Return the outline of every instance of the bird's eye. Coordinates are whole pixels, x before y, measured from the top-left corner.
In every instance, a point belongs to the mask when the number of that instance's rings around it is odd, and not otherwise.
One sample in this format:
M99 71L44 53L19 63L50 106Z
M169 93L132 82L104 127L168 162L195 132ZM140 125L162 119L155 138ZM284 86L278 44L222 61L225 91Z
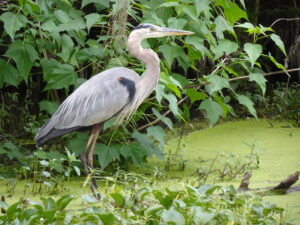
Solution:
M148 29L151 31L155 31L155 28L151 27Z

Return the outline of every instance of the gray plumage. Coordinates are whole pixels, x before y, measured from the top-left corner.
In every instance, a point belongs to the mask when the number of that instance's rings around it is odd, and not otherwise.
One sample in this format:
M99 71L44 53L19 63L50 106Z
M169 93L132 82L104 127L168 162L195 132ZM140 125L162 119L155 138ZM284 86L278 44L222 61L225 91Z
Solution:
M49 121L40 129L35 138L35 140L40 147L42 145L48 140L72 131L79 130L107 120L121 111L126 105L131 103L129 96L128 88L124 85L123 85L119 79L126 78L132 80L135 84L142 79L135 71L121 67L109 69L94 76L76 89L61 105Z

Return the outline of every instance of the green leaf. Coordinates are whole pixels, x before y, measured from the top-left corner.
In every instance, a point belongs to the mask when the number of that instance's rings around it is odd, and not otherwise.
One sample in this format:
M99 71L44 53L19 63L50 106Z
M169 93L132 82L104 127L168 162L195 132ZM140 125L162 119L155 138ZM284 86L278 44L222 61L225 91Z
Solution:
M185 5L182 7L182 11L192 19L196 22L199 22L198 15L197 17L197 12L195 6L189 5Z
M86 25L88 29L88 32L92 26L93 25L99 20L100 16L98 13L92 13L85 16L86 21Z
M266 89L266 83L267 81L264 76L260 73L250 73L249 76L249 80L251 81L255 81L260 87L264 96Z
M286 57L287 55L285 49L285 48L284 44L281 39L280 36L279 36L275 34L271 34L270 37L280 49L284 54Z
M40 110L44 110L48 112L51 115L53 115L56 111L58 109L59 105L57 102L53 102L45 100L41 101L39 104Z
M99 216L104 225L112 225L116 224L115 221L116 221L116 217L111 213L107 214L99 214Z
M23 27L28 21L26 17L20 14L15 14L11 12L4 12L0 17L0 21L1 19L4 23L4 28L7 33L11 38L13 41L14 39L15 33Z
M201 13L202 12L204 11L205 12L210 10L211 9L210 4L212 3L211 0L204 0L198 1L200 0L194 0L194 2L196 9L197 15L198 17Z
M248 18L246 12L240 8L239 7L237 4L232 1L216 0L216 5L220 5L224 9L224 13L225 17L231 25L235 25L233 24L241 18L244 18L248 20Z
M124 199L122 195L118 193L111 193L110 195L114 200L117 206L118 207L122 207L124 203Z
M55 10L54 12L56 20L57 19L62 23L66 23L72 20L72 19L65 11L61 10Z
M181 93L179 89L178 88L178 87L182 88L181 84L175 79L171 76L168 76L166 73L162 72L161 71L160 78L160 82L164 83L165 85L166 86L175 93L177 97L181 98Z
M169 129L173 130L171 129L173 129L173 124L170 118L166 117L162 115L153 107L152 106L152 111L157 118L159 119L169 127Z
M57 210L60 210L61 211L65 209L68 205L74 198L75 197L71 194L67 194L69 195L65 195L60 198L56 201L56 206Z
M248 29L253 29L254 27L251 23L247 22L240 24L234 26L236 27L240 27Z
M156 215L160 213L158 212L160 212L165 208L161 205L151 205L151 206L147 208L144 212L144 215L147 217L151 216L155 216Z
M147 152L148 157L150 157L154 154L160 159L164 158L163 157L163 153L162 152L153 142L146 134L142 134L137 131L134 131L133 135L132 133L132 137L136 139L140 144Z
M134 143L127 145L123 145L119 150L120 154L127 160L130 158L134 164L138 165L143 163L144 161L145 163L145 159L147 156L147 152L140 144L136 143Z
M229 86L228 78L222 77L220 75L212 74L204 77L211 83L207 85L211 86L210 87L210 93L214 93L214 92L222 90L224 88L228 88Z
M77 77L77 75L75 71L73 66L66 64L62 64L56 60L54 59L42 59L41 62L42 67L44 75L44 79L47 81L47 85L44 90L54 89L67 88L71 85L76 83Z
M97 60L101 59L104 55L104 51L102 46L98 46L100 47L90 47L82 49L77 53L77 57L80 62L90 61Z
M186 91L186 95L189 96L190 99L192 104L196 101L201 100L202 100L206 99L206 95L202 92L197 91L192 88L188 88Z
M232 53L232 52L236 52L238 48L238 44L227 39L226 39L219 40L217 48L216 46L214 61L220 57L225 53L228 55Z
M262 46L259 44L257 44L245 43L244 48L245 51L249 57L251 63L251 67L253 67L253 66L260 55L261 55L262 51Z
M181 214L177 211L173 209L168 209L170 210L164 210L161 216L162 221L166 222L167 223L173 223L177 225L183 225L185 224L185 220L182 214Z
M165 99L167 99L169 103L169 107L173 114L178 117L181 118L182 118L180 109L179 108L177 104L177 99L174 94L168 94L166 93L163 95Z
M163 151L165 142L164 141L165 133L163 129L161 128L163 127L157 126L152 126L147 128L147 136L153 136L155 139L156 140L160 143L160 147L161 151Z
M252 106L254 105L250 98L244 95L237 95L237 99L239 103L247 107L248 111L256 118L257 118L257 116L255 108Z
M216 34L219 39L224 39L224 31L229 31L235 38L236 40L237 38L235 32L233 28L228 22L229 21L225 20L222 16L217 16L214 22L215 22L216 26L215 30Z
M9 64L5 61L1 59L0 60L0 88L4 87L3 86L3 84L11 85L17 87L22 79L17 70L10 64Z
M168 19L168 27L175 29L183 29L187 22L187 20L185 19L172 17Z
M223 116L223 110L221 106L216 102L210 99L203 100L199 107L199 109L202 109L206 111L207 112L207 116L209 120L210 126L211 127L217 122L220 116L224 117Z
M97 8L99 8L99 11L103 9L108 8L110 5L110 0L82 0L81 4L81 8L82 8L91 3L94 3Z
M60 56L63 59L65 63L67 63L74 49L74 44L72 39L67 34L63 34L61 37L61 41L62 51L56 55Z
M5 52L5 56L12 58L16 63L17 68L20 73L20 74L24 79L26 83L28 80L29 73L32 67L35 60L39 58L37 53L33 46L29 43L26 42L24 43L20 41L16 41L10 45L6 53Z
M210 212L199 206L192 206L191 208L193 220L195 224L206 224L210 221L212 220L215 215L215 212Z
M120 156L118 151L114 148L110 146L104 145L106 144L97 143L95 147L94 153L98 156L98 160L102 169L106 168L108 164L112 162L115 158L116 159L120 160Z
M275 58L271 55L271 54L270 52L268 56L269 58L277 67L278 68L284 71L287 69L281 64L277 62Z
M179 3L177 2L165 2L167 3L163 3L156 8L166 7L170 7L179 6Z
M180 57L180 56L185 54L182 47L178 46L172 46L168 44L164 44L160 46L159 45L159 50L162 54L163 52L164 57L167 62L168 66L171 67L173 62L174 58Z

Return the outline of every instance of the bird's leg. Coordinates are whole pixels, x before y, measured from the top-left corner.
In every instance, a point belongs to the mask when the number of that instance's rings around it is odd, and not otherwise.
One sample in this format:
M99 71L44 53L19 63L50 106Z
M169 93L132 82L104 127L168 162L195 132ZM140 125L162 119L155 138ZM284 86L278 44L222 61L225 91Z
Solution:
M95 126L94 124L92 131L94 134L94 136L90 150L88 154L88 164L92 170L93 168L94 170L93 163L93 154L95 146L97 139L98 136L101 128L101 124L96 124ZM97 181L94 175L92 173L92 181L98 193L97 194L98 201L99 200L101 199L101 196L99 192L98 191L98 186Z
M88 149L94 138L94 133L91 132L91 133L86 146L83 152L80 157L82 164L83 164L84 170L86 174L87 177L89 174L88 168L87 165L87 157L86 157Z
M92 130L86 146L83 152L80 157L81 161L83 165L86 176L90 175L89 174L89 171L87 165L87 157L86 157L88 149L92 142L95 136L94 134L96 133L92 132L93 131L93 127ZM95 196L96 197L95 191L93 185L92 180L90 180L90 187L92 191L92 192Z

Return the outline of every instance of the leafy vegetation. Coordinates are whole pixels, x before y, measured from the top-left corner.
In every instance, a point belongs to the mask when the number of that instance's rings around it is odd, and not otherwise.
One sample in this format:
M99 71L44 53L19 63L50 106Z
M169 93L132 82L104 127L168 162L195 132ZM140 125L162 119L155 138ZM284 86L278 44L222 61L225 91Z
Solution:
M77 196L67 195L63 196L56 200L50 197L46 198L41 198L41 202L31 201L27 199L21 199L20 201L10 205L0 201L2 208L6 210L6 216L0 216L1 223L10 223L33 224L37 223L48 224L134 224L225 224L231 223L234 224L288 224L284 216L283 209L269 202L262 200L260 196L248 194L238 194L233 186L225 187L214 185L203 185L198 188L191 186L172 188L163 188L148 184L148 187L134 188L134 186L127 184L126 188L123 192L120 186L113 183L107 190L103 200L99 204L93 196L87 195ZM66 210L69 204L77 198L80 198L83 202L88 204L89 208L83 208L76 210ZM149 181L146 177L144 180Z
M40 203L24 199L10 205L0 200L0 206L7 213L0 216L1 223L42 224L78 223L129 224L243 224L247 223L278 224L286 222L281 208L263 201L259 196L248 194L240 196L232 186L203 185L198 188L186 185L175 190L154 185L159 177L164 177L164 172L156 168L154 180L122 171L132 163L140 166L151 156L163 157L165 128L173 129L173 122L179 120L186 122L190 121L195 111L208 119L210 126L214 126L220 119L239 115L255 117L262 116L255 111L254 103L261 104L268 103L266 109L274 109L289 119L296 120L299 127L299 114L297 108L299 91L297 86L286 94L287 98L281 98L282 88L274 92L274 99L266 98L267 90L264 74L270 67L286 70L264 47L265 41L272 41L280 50L284 58L287 54L282 41L272 28L253 24L249 21L244 1L210 0L182 0L168 1L130 0L126 1L112 0L63 0L20 0L0 2L0 63L0 150L1 180L5 180L8 196L14 195L17 181L15 177L25 179L24 193L43 194L53 194L65 190L64 181L69 180L72 175L81 175L79 163L76 159L84 148L87 138L87 133L72 133L39 149L35 148L33 137L39 128L56 110L59 104L76 88L93 75L111 67L122 66L131 68L142 74L145 68L143 64L129 56L125 46L127 33L140 23L152 23L161 26L193 31L195 35L184 38L167 38L143 41L143 46L152 48L162 58L160 79L153 95L143 104L127 126L122 126L117 130L112 128L113 120L104 123L104 131L95 147L95 165L100 169L117 169L113 178L100 173L98 179L106 183L104 201L95 203L95 199L89 195L78 196L66 195L56 200L52 198L42 198ZM230 179L250 168L259 167L259 158L253 146L248 158L223 154L210 163L220 163L224 169L219 174L219 180ZM175 165L180 170L184 170L185 162L180 156L180 142L174 155L169 152L167 169ZM88 209L66 210L67 205L79 198L90 205ZM213 168L203 168L199 183L203 184ZM246 74L248 81L241 80ZM120 190L125 183L126 191ZM154 126L148 126L147 122L152 122Z

